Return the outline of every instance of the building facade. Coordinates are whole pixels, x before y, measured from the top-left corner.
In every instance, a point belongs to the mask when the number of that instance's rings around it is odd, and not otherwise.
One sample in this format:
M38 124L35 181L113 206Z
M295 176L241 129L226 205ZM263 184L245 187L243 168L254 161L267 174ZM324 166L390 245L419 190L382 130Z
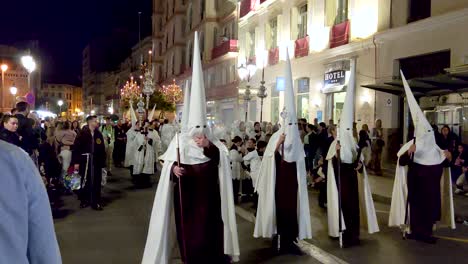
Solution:
M195 31L199 31L200 49L202 59L207 100L207 109L208 119L213 122L219 122L230 123L239 118L238 85L236 62L238 49L237 42L237 24L236 1L220 0L213 1L197 0L184 0L168 1L154 0L153 33L154 71L157 82L164 86L170 84L174 81L184 89L187 82L190 86L193 52L193 40ZM179 118L182 114L183 102L176 107Z
M34 56L36 64L36 68L34 72L30 73L28 72L21 62L21 57L24 55L30 55L29 51L19 49L15 47L0 45L0 65L6 65L6 71L0 70L1 77L0 84L1 89L0 92L0 112L8 112L15 106L17 97L24 97L29 93L33 94L36 93L35 97L37 98L37 92L41 87L41 69L38 57ZM16 95L12 95L10 89L12 87L16 87L17 91Z
M47 110L58 113L60 111L60 107L58 107L58 101L63 101L62 110L62 115L65 115L69 117L75 117L79 115L83 110L83 92L81 87L66 84L44 83L43 87L38 93L38 108Z
M395 1L381 0L305 0L289 1L267 0L243 0L240 5L239 38L239 54L238 65L253 63L259 69L249 82L252 87L258 87L262 79L260 70L264 67L264 77L268 90L263 110L264 121L281 122L280 114L283 104L282 93L282 78L285 58L288 50L292 64L294 84L297 98L298 115L311 121L315 118L328 123L330 119L337 123L341 114L350 73L349 64L351 59L356 59L356 74L355 119L359 130L364 123L373 128L376 119L382 119L386 144L384 156L387 160L393 160L400 143L404 142L409 120L406 107L400 90L402 86L399 74L400 69L407 73L410 83L416 85L418 78L435 76L444 73L444 69L449 69L467 63L467 37L462 33L468 22L468 0L448 1L434 0L430 1L410 0ZM463 113L460 106L464 99L457 94L448 94L444 103L455 105L449 109L460 109L454 112L454 118L432 116L438 125L448 123L460 125ZM257 100L250 101L249 120L259 120L260 105ZM429 100L429 112L446 111L446 107L438 107L427 93L422 95L421 104ZM453 70L464 69L459 67Z

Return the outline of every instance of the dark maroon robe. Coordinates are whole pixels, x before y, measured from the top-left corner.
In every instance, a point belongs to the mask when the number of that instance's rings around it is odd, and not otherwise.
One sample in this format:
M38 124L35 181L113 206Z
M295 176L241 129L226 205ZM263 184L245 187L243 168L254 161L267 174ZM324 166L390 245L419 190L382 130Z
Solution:
M408 202L410 206L410 227L412 234L424 238L432 236L433 223L440 220L441 214L441 196L440 183L444 167L444 163L437 165L422 165L411 161L411 160L407 153L400 157L399 161L399 165L403 166L408 165L407 181L408 191Z
M174 206L177 235L182 261L187 264L196 263L229 263L228 258L224 255L223 224L221 212L221 203L218 174L219 154L219 149L214 145L210 143L209 147L204 149L204 155L211 159L210 161L202 164L192 165L188 165L180 164L185 170L183 177L178 178L173 175L174 183Z
M359 241L360 231L360 217L359 194L357 173L355 169L355 164L341 163L340 170L341 199L341 208L346 228L343 233L343 244L346 246L355 244ZM335 176L335 180L338 186L338 161L335 156L333 159L333 164Z
M290 247L298 236L297 202L297 190L298 192L297 173L296 162L292 162L290 163L283 160L280 154L277 151L275 156L276 168L276 174L275 197L276 208L277 228L278 233L280 236L280 247Z

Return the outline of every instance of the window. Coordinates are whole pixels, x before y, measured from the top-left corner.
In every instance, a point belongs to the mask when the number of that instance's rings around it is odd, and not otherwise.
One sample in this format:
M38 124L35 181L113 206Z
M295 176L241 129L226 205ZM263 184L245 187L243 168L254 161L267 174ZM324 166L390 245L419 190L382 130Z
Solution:
M277 19L276 17L270 20L268 25L269 27L269 32L268 39L269 37L268 43L268 47L266 47L270 50L275 48L278 46L277 43L277 27L278 27L277 23Z
M297 27L298 25L298 39L303 38L307 36L307 5L303 5L303 6L299 8L299 13L298 22Z
M409 7L409 12L408 23L409 23L420 20L431 16L431 1L423 0L410 0Z
M188 13L187 17L188 21L188 26L187 30L188 28L187 32L191 30L192 28L192 3L190 2L188 7L187 10L188 8Z
M205 0L200 0L200 7L201 15L200 13L201 17L201 21L202 20L205 18L205 10L206 6L205 8L206 5Z
M248 33L249 35L249 43L248 41L249 49L248 58L250 59L255 57L255 29L253 29Z
M309 78L302 78L297 80L297 112L298 118L304 118L308 119L309 117Z
M346 21L348 18L348 0L326 0L325 5L325 14L326 12L325 19L325 25L328 26L333 26L341 23Z

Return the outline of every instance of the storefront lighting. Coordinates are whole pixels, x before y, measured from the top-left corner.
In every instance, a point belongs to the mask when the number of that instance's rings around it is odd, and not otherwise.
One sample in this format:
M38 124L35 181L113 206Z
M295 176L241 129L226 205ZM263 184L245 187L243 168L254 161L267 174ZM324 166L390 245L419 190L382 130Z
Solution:
M351 30L352 38L360 38L364 39L372 35L377 32L378 18L378 1L372 0L364 0L368 3L361 4L359 8L355 11L353 16L351 18Z
M323 88L323 86L322 82L320 82L316 84L316 90L321 92Z
M322 102L320 98L319 97L315 97L312 101L312 105L316 107L317 108L319 108L321 106Z
M371 99L370 94L366 91L361 97L362 104L363 103L370 103Z

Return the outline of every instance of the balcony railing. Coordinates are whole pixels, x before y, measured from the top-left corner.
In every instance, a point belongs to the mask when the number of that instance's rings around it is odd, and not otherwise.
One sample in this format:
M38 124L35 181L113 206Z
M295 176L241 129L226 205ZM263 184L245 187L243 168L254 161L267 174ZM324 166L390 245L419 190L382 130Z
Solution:
M333 26L331 31L330 42L330 48L333 48L344 45L349 43L350 29L350 21L348 20L344 22Z
M250 12L254 10L257 2L258 1L260 0L242 0L240 7L240 18L244 17L246 15Z
M307 35L306 37L298 39L295 42L295 57L303 57L308 55L309 51L309 38Z
M277 47L269 50L268 57L268 65L274 65L278 63L279 61L279 48Z
M238 51L237 46L238 41L236 40L227 40L229 41L225 41L216 47L212 50L212 59L214 59L222 56L230 52L236 52Z

